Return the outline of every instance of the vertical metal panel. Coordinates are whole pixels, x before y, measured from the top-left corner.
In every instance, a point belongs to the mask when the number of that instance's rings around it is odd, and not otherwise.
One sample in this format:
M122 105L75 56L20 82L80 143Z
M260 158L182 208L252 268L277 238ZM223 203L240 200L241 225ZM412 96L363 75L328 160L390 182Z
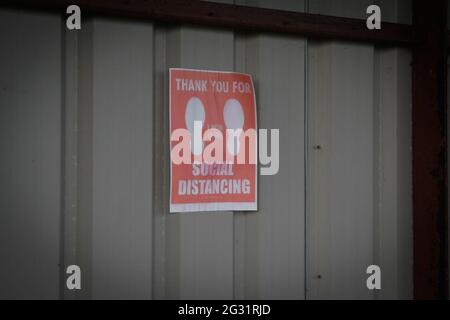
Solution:
M77 125L77 191L76 189L77 201L76 238L76 261L82 272L82 279L81 290L77 291L76 296L81 299L88 299L92 298L92 210L93 194L92 190L93 186L93 171L92 161L93 143L92 139L93 131L93 81L93 21L90 19L83 23L82 29L78 34L78 50L74 53L66 53L68 59L70 54L78 56L78 75L77 84L78 88ZM70 94L69 87L66 87L66 96Z
M167 220L168 236L166 242L168 255L176 255L168 258L177 265L169 265L167 279L169 287L170 297L197 299L231 299L233 295L233 217L231 212L207 212L203 213L171 214ZM229 71L233 69L233 33L229 31L212 30L184 27L173 31L168 35L167 67L179 67Z
M259 128L280 130L280 166L278 174L273 176L261 176L259 180L259 213L248 215L246 223L246 238L247 244L246 267L249 278L248 287L258 291L248 294L253 298L276 299L304 299L305 252L304 248L305 234L305 199L304 181L305 177L304 164L304 94L304 67L305 41L299 39L270 36L259 36L249 42L247 50L247 71L254 75L257 91Z
M2 42L0 53L0 236L0 299L56 299L59 295L60 214L61 204L61 109L61 18L52 15L3 10L0 13L0 38Z
M378 298L387 299L412 299L412 194L411 129L411 54L407 51L395 49L377 49L376 54L376 64L375 77L376 85L377 139L375 142L376 168L378 183L376 188L377 214L374 227L376 233L375 248L376 260L382 271L382 289L378 294Z
M236 66L239 70L252 74L257 94L258 122L259 129L280 129L280 172L274 176L259 176L259 211L255 213L244 213L235 216L235 250L241 255L236 255L236 267L237 277L242 283L235 283L241 287L236 293L238 297L254 299L304 299L305 295L304 277L305 273L305 224L304 154L305 70L305 40L301 38L263 35L240 37L236 53ZM295 11L304 11L305 1L287 2L265 1L251 1L243 4L279 9L289 9Z
M61 189L63 202L62 210L61 239L61 261L62 271L60 277L60 283L65 299L74 299L76 290L69 290L65 284L67 266L77 264L77 252L76 248L77 234L77 210L78 206L77 195L77 189L78 179L77 175L78 157L78 102L78 48L79 48L77 31L71 31L63 28L64 36L62 46L64 52L63 77L63 97L64 99L62 107L63 117L63 126L62 139L64 139L62 152L63 162L63 184Z
M170 181L169 172L170 164L167 159L169 159L169 146L168 91L168 85L169 81L168 76L166 58L166 28L156 26L154 36L154 114L154 126L153 171L153 203L154 207L153 211L153 253L152 257L153 265L153 276L152 281L153 295L153 299L164 299L169 296L166 285L168 281L165 273L176 274L176 272L166 272L166 265L174 263L166 254L166 238L168 237L166 227L166 221L169 211L169 189ZM174 278L169 281L177 283Z
M374 185L373 154L373 48L365 45L355 45L339 43L311 46L310 57L310 158L310 178L309 255L310 272L308 276L310 298L370 298L371 294L367 289L365 283L365 269L373 263L373 229L374 207L373 192Z
M153 28L151 24L98 19L94 21L93 32L93 185L92 266L92 298L151 298L152 250L152 137L153 53Z

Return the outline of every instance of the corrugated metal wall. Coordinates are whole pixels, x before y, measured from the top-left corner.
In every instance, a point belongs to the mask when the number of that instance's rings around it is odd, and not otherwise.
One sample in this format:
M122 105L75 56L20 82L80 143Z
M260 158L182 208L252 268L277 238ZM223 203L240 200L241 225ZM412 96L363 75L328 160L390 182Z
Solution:
M163 26L149 22L98 18L84 19L80 32L66 31L64 20L54 15L7 10L0 10L0 40L9 49L0 51L0 149L2 153L0 183L0 252L1 258L0 281L4 287L0 292L1 298L140 298L144 299L323 298L409 298L412 294L411 123L411 54L404 49L375 47L369 44L315 41L275 34L252 34L189 26ZM280 128L280 170L277 176L262 176L259 180L259 212L168 214L169 151L168 146L168 67L245 71L253 75L257 94L259 128ZM364 18L369 1L318 0L312 1L252 1L238 0L237 4ZM382 1L383 19L408 23L410 19L409 0L386 1ZM64 266L74 263L82 267L82 290L75 293L64 289ZM382 269L383 290L375 294L366 289L366 267L378 263Z

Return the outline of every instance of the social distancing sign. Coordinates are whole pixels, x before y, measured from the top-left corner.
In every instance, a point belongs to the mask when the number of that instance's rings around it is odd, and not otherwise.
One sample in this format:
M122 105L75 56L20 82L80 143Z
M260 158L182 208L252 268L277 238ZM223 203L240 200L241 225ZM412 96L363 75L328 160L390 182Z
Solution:
M171 174L170 197L170 212L223 211L257 211L257 126L255 94L253 83L250 75L240 73L183 69L170 69L170 114Z

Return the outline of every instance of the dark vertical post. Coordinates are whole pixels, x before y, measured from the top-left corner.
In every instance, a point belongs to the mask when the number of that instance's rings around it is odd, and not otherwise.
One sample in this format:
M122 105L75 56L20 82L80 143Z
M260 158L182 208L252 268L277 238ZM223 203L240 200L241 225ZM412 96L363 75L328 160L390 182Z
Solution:
M413 182L414 240L414 299L446 299L448 295L447 227L447 140L446 136L447 126L446 111L447 55L446 28L447 0L413 0L413 29L418 42L413 51Z

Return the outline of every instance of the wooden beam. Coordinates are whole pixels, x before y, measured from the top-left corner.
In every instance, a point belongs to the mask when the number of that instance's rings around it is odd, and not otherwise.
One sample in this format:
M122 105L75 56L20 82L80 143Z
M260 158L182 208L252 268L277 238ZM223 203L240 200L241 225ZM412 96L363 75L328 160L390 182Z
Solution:
M447 100L446 90L447 76L447 47L446 10L447 0L413 0L413 28L419 42L413 51L413 187L414 235L414 298L419 299L448 299L447 226Z
M66 7L71 4L78 4L84 13L105 14L114 16L147 19L168 23L206 25L211 27L230 28L249 31L282 33L315 38L368 42L384 44L409 45L414 44L414 39L411 26L384 22L381 30L368 30L366 26L366 20L345 18L260 8L202 1L168 0L38 0L3 0L0 6L22 7L57 11L65 14Z

